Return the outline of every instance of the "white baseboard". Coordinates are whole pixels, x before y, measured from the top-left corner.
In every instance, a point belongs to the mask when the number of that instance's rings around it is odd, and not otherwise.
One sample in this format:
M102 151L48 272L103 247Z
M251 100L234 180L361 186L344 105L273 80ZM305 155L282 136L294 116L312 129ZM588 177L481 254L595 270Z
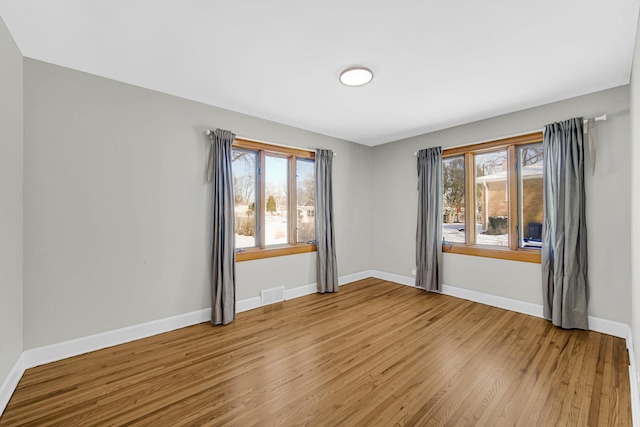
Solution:
M24 351L21 358L25 370L26 369L101 349L170 331L211 320L211 308L207 308L192 312L105 332ZM236 312L238 313L261 307L261 301L260 296L236 301ZM312 284L290 289L285 291L285 299L290 299L316 292L316 284ZM339 281L342 285L370 276L365 272L340 277Z
M23 362L23 358L21 354L16 361L14 365L0 387L0 417L5 409L11 397L24 373L25 369Z
M155 335L210 320L211 308L196 311L102 333L24 351L19 358L0 388L0 416L4 410L25 370L37 366L120 344ZM542 307L538 305L496 296L461 288L444 285L442 293L448 295L542 318ZM414 287L415 278L374 270L366 270L361 272L338 277L340 286L370 277ZM627 339L628 344L631 339L629 326L621 323L589 316L589 321L592 330ZM316 283L285 290L285 301L317 292ZM261 299L257 297L237 301L236 306L237 313L261 307ZM639 421L640 413L637 381L632 381L632 403L635 426L640 427ZM633 350L630 349L630 378L637 379Z
M590 330L621 338L626 339L628 335L629 325L623 323L600 318L592 316L588 316L589 328Z
M339 286L345 285L350 283L368 278L372 277L372 270L367 270L343 276L338 277Z
M626 339L629 358L629 374L631 393L630 392L632 415L632 422L634 427L640 427L640 394L638 381L639 379L633 347L632 335L630 326L620 322L589 316L589 328L594 331ZM543 309L541 305L524 302L457 287L443 285L442 294L472 301L541 318L543 317ZM402 276L384 272L372 270L371 276L382 280L386 280L408 286L415 287L415 279L410 277Z
M192 312L105 332L24 351L21 357L24 369L30 368L97 350L102 349L181 328L210 320L211 309L207 308ZM316 284L312 284L290 289L285 291L285 299L291 299L316 292ZM260 296L236 301L236 312L238 313L261 307L261 301ZM338 278L341 285L371 276L366 272L362 272L345 276Z
M401 284L408 286L415 287L415 278L398 275L381 271L375 270L370 270L371 276L372 277Z
M25 369L56 361L97 350L102 349L151 336L211 320L211 309L203 309L192 312L118 329L45 346L24 351L22 355Z
M447 295L480 303L541 318L543 317L543 309L541 305L521 301L493 295L471 290L447 285L443 285L442 294ZM589 322L590 330L626 339L628 334L629 326L623 323L600 318L589 315ZM415 278L397 275L375 270L371 270L372 277L414 287Z
M211 320L211 307L192 312L88 336L27 350L22 353L0 387L0 415L2 414L25 370L34 367L117 345L200 323ZM317 289L316 282L291 289L285 290L285 300L288 300L316 293ZM236 312L239 313L262 307L260 296L236 301ZM338 277L340 286L373 276L370 270Z
M480 292L452 286L443 285L442 293L447 295L488 305L536 317L543 317L543 311L542 306L513 299L487 294Z
M542 317L542 307L538 305L488 294L472 290L447 285L443 285L441 294L447 295L504 309L530 315L537 317ZM374 270L372 273L374 277L412 287L415 287L415 278L398 275Z
M285 289L285 300L289 300L308 295L312 294L317 293L317 283L310 283L312 284L305 285L290 289ZM341 276L338 277L339 286L341 286L360 280L370 277L372 277L371 271L367 270L368 271L364 271L352 274Z
M316 282L311 284L305 285L290 289L285 289L284 297L285 301L316 293L317 293L317 286Z
M236 313L239 313L251 310L257 308L261 306L261 297L253 297L247 299L236 301ZM208 310L211 311L210 307Z
M639 380L634 351L632 330L629 326L626 340L629 359L629 370L631 406L632 418L632 425L635 427L640 427L640 396L638 380Z

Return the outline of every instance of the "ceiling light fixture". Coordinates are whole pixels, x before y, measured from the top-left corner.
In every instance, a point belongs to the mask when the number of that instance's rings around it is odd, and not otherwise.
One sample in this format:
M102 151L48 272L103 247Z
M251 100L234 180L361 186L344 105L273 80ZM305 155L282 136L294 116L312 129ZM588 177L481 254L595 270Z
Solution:
M362 67L354 67L344 70L340 75L340 80L344 85L351 86L360 86L368 83L372 80L373 76L372 71L366 68Z

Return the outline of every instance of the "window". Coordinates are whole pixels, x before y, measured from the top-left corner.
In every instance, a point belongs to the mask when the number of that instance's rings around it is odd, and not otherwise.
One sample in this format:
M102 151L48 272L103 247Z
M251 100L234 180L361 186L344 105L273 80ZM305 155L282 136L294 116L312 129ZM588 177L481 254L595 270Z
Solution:
M310 242L315 240L315 203L314 205L315 189L314 160L302 159L298 158L296 167L297 189L297 242Z
M235 240L236 248L241 248L254 247L258 246L257 235L257 225L255 208L258 183L257 176L258 153L254 151L233 148L232 153L232 162L234 186L235 235Z
M473 155L475 178L475 200L476 224L473 230L475 234L474 240L477 245L501 246L505 247L509 246L508 235L509 208L507 175L508 171L507 158L507 149L503 149L485 153Z
M236 261L240 261L314 251L315 247L314 196L315 189L314 170L314 153L309 151L273 146L265 144L237 139L233 145L233 155L232 162L234 182Z
M465 243L465 226L466 222L465 217L465 160L464 156L455 156L443 159L443 239L449 242Z
M264 218L264 238L265 246L287 244L288 242L288 179L288 158L266 154L265 159L264 175L266 190L266 202L262 214Z
M525 261L540 262L543 176L542 132L452 149L443 150L443 251L448 252Z
M518 222L521 226L518 227L519 247L541 249L543 205L543 152L542 143L536 144L525 145L518 147L517 162L518 160Z

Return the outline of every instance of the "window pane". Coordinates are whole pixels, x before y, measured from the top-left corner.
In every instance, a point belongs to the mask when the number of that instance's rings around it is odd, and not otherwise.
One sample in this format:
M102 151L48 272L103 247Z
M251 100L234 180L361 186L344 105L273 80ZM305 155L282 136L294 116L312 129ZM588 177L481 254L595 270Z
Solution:
M464 155L457 157L443 158L443 239L448 242L465 243L465 178Z
M517 156L518 160L518 204L519 226L519 241L520 247L531 248L541 248L541 240L543 209L543 145L541 143L537 144L524 145L518 148Z
M265 245L288 244L288 224L287 220L288 208L288 193L287 189L288 163L288 159L284 158L267 155L265 158L265 173L266 199L264 216L265 214Z
M256 190L257 186L256 181L256 169L258 152L240 149L232 149L232 164L234 184L235 237L236 248L245 248L257 246L256 219Z
M297 159L296 163L297 175L296 180L297 184L297 242L308 242L315 240L315 216L314 191L315 187L314 168L314 160Z
M476 245L508 246L508 216L507 151L501 150L488 153L479 154L474 156L476 193L475 197L476 221Z

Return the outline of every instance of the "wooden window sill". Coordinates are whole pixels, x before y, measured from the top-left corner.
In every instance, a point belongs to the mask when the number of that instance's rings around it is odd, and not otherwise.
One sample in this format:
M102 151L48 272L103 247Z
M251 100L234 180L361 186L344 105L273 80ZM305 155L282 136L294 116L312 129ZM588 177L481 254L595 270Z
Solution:
M317 246L314 244L309 244L302 243L294 245L289 245L273 247L263 249L257 248L250 248L240 252L236 252L236 262L241 262L245 261L275 257L303 253L313 252L317 251Z
M523 249L511 250L507 249L493 248L481 246L467 246L452 244L442 246L443 252L485 257L509 260L536 263L541 263L541 253L539 250Z

